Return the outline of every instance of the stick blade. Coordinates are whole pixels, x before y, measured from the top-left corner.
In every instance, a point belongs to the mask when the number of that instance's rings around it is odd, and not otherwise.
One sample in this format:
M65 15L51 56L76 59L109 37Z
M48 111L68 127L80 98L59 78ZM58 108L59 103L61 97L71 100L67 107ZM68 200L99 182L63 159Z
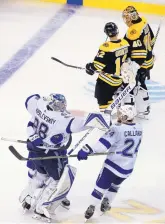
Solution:
M9 149L12 154L19 160L23 161L27 161L29 159L22 157L24 156L21 156L18 152L13 146L9 146Z
M58 62L62 64L66 64L64 63L60 60L54 57L51 57L51 59Z

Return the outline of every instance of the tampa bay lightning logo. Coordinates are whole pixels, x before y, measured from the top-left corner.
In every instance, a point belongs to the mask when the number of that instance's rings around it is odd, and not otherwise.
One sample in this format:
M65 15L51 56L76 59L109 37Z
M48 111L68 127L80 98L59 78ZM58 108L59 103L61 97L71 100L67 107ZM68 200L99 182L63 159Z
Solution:
M148 80L146 81L147 87L149 91L150 102L152 103L159 102L165 100L165 86L157 82L150 80ZM88 82L88 84L84 86L84 88L86 92L86 94L91 95L93 98L95 86L95 82Z

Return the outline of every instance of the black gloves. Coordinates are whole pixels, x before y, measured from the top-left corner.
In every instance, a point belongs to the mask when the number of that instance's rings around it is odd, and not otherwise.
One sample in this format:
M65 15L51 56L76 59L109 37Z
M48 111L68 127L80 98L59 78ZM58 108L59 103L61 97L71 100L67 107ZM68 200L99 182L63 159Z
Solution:
M93 65L93 63L87 63L86 66L86 73L90 75L93 75L95 71L95 69Z

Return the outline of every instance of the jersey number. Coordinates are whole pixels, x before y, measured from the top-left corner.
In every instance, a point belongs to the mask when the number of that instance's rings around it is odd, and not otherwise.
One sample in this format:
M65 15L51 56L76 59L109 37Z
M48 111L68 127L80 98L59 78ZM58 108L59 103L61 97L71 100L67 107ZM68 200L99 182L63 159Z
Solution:
M105 54L105 52L103 51L99 51L97 55L97 57L103 58Z
M118 57L115 61L116 66L116 70L115 75L118 75L119 77L121 69L121 65L125 62L127 55L126 53L123 57Z
M126 146L124 150L122 151L122 155L128 157L132 158L134 154L136 154L138 151L139 147L141 143L141 141L140 139L138 143L136 147L135 144L135 143L133 139L126 139L124 143Z
M35 117L34 124L33 126L35 130L35 134L36 133L41 137L39 138L45 139L47 137L47 133L49 129L47 125L46 124L42 122L40 123L38 119Z
M142 45L142 44L140 40L135 40L137 41L133 41L133 47L135 48L143 46Z

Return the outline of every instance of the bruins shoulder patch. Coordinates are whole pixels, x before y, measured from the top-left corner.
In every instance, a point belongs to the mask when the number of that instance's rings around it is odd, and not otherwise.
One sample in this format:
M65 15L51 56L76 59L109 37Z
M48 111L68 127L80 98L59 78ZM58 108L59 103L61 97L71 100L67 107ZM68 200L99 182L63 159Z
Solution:
M140 34L139 30L138 30L134 28L129 28L129 31L128 29L127 35L128 39L133 40L137 39L138 37L139 39Z
M130 35L134 35L138 32L134 29L132 31L131 29Z
M109 43L106 42L102 45L105 47L109 47Z

